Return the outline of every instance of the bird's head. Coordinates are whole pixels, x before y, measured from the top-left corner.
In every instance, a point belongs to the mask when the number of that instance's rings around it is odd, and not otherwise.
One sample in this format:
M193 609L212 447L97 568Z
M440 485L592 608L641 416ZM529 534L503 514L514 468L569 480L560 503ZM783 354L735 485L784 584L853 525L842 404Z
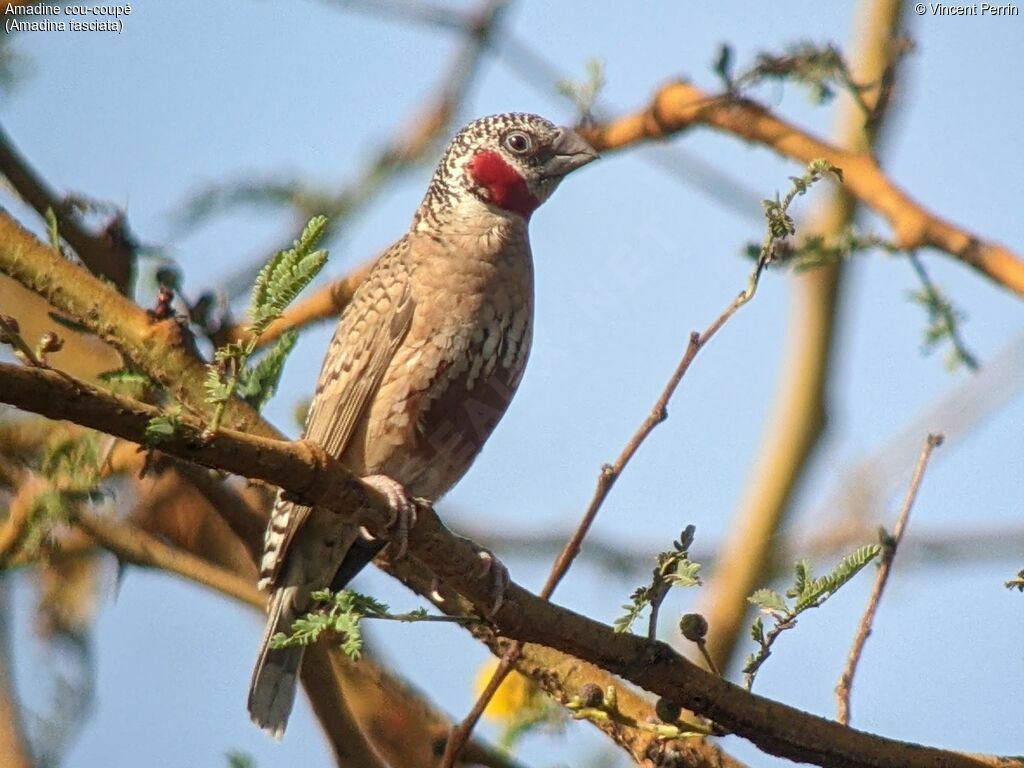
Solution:
M452 139L436 171L424 204L458 208L481 204L504 215L509 214L528 220L535 209L545 202L566 175L599 157L593 148L571 129L558 127L537 115L521 113L506 113L481 118L468 124Z

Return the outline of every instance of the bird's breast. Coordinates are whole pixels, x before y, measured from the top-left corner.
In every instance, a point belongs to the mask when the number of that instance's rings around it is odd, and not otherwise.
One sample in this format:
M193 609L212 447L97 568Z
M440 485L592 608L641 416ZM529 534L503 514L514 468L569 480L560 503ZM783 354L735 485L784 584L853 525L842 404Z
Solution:
M435 499L448 490L468 468L506 410L522 376L532 340L533 278L528 247L523 252L461 253L417 264L411 277L415 309L411 327L393 361L373 405L378 417L370 420L381 427L376 435L368 435L367 457L374 470L393 474L416 494Z

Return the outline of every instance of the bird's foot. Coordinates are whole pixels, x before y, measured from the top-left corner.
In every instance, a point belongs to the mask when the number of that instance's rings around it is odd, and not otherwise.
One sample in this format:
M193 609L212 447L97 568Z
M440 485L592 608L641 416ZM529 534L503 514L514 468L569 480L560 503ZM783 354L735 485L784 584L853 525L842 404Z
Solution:
M490 619L494 617L503 605L510 580L508 568L488 550L475 545L477 552L477 557L479 561L479 570L473 574L474 578L488 579L488 610L484 612L486 618ZM435 573L431 579L428 597L437 604L445 603L445 597L442 593L440 580Z
M387 475L379 474L363 477L362 480L387 498L391 513L387 526L388 536L392 546L397 545L395 552L395 558L401 558L406 554L409 530L416 524L417 510L415 502L409 497L403 485Z
M488 550L480 548L477 553L481 568L478 578L488 578L488 598L491 607L487 613L487 618L493 618L503 605L510 580L508 568Z

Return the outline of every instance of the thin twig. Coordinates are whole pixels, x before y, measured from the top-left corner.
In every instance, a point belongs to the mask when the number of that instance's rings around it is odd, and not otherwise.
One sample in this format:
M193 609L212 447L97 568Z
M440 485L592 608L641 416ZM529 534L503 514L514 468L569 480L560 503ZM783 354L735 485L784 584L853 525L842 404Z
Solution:
M713 658L709 653L706 640L702 638L696 642L696 644L709 670L715 675L721 677L721 673Z
M943 443L942 434L929 434L921 449L915 469L900 510L895 527L891 535L881 532L882 555L868 602L859 624L843 671L836 687L837 705L837 722L848 726L850 719L850 696L854 675L872 626L879 602L889 577L896 552L904 534L908 519L930 457L934 449Z
M577 528L561 552L552 569L540 596L548 600L578 554L582 543L612 487L642 444L654 429L668 418L667 406L697 354L738 310L753 296L762 267L759 263L751 274L750 283L702 333L692 332L686 350L648 415L624 447L614 463L604 465L599 473L593 497Z
M714 336L736 311L753 297L763 266L760 261L752 273L747 286L713 322L700 334L692 332L683 356L651 410L613 464L603 466L599 474L594 495L580 522L553 565L540 596L544 601L549 599L579 553L584 539L615 482L649 434L668 417L667 405L698 352ZM462 723L454 729L447 745L441 768L451 768L462 744L466 740L493 696L512 669L522 650L521 643L516 643L501 660L491 679Z
M29 365L40 367L44 364L20 334L17 320L9 315L0 314L0 344L5 344L11 346L16 356Z
M834 262L795 276L787 326L780 334L785 341L777 372L776 394L764 415L764 427L732 520L720 545L713 574L694 608L705 616L714 632L708 637L708 650L720 668L728 668L744 634L751 592L769 580L771 572L787 561L775 548L779 533L794 510L793 498L822 438L831 406L831 387L843 296L848 292L842 262ZM861 82L878 81L889 60L890 41L898 33L901 17L899 0L868 0L857 4L848 60L856 67L853 76ZM839 163L844 171L844 184L797 225L802 233L828 237L844 231L855 218L857 207L847 190L851 169ZM834 144L852 150L873 151L864 129L862 113L845 99L837 104ZM876 111L872 136L882 127L881 112Z
M953 364L962 363L971 371L977 371L979 367L977 359L967 347L961 332L959 313L954 310L950 303L935 284L917 254L912 250L908 255L908 259L921 285L925 304L932 318L931 327L937 326L942 337L946 337L953 346ZM927 347L931 346L939 337L928 339Z
M459 724L453 727L446 743L440 766L444 768L453 768L461 750L466 743L484 711L504 681L511 672L522 653L523 643L517 641L502 657L497 668L491 677L487 685L478 697L470 711Z

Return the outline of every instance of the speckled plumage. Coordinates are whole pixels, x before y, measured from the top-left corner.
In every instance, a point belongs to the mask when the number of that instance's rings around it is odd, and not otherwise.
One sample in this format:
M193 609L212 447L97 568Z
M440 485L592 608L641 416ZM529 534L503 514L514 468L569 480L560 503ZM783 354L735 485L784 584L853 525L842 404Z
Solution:
M578 136L534 115L509 114L486 117L469 124L453 138L440 162L408 232L379 259L342 314L324 360L303 436L317 442L359 476L386 476L401 485L409 496L438 500L465 473L504 412L522 376L532 339L533 273L527 226L531 211L545 201L565 174L597 156ZM366 542L354 524L329 511L299 506L278 498L267 532L259 586L271 590L268 621L248 698L253 721L279 738L283 732L292 702L303 649L269 650L268 639L309 608L309 592L326 587L341 588L386 542Z

